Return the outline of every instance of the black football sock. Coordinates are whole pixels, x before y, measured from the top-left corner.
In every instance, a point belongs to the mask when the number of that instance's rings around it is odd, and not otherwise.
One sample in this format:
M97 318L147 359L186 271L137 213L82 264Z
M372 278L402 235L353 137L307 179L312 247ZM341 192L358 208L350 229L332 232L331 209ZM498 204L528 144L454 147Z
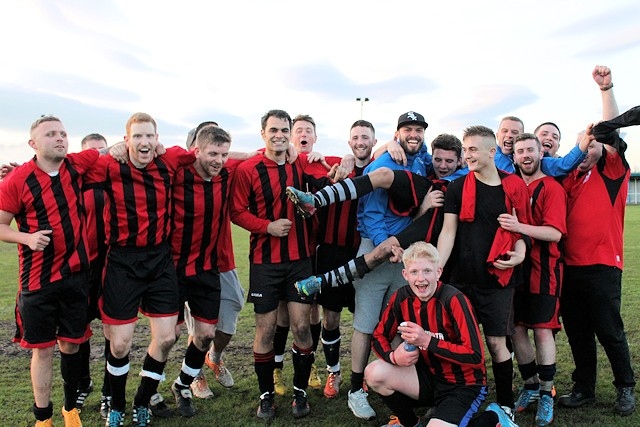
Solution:
M258 380L260 395L264 394L266 392L273 394L274 390L273 374L274 368L274 350L266 354L254 353L254 367Z
M325 356L327 366L331 368L332 367L339 366L340 349L341 339L341 335L339 327L338 328L331 330L322 329L322 337L323 349ZM331 371L337 374L341 371L339 369L336 371Z

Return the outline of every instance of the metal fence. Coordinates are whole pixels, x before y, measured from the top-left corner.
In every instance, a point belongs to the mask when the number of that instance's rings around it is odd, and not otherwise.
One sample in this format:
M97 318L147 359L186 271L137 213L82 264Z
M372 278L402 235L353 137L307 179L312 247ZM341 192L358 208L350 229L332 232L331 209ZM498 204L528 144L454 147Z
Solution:
M627 205L635 205L640 204L640 173L632 173L630 178L629 185L629 189L627 199Z

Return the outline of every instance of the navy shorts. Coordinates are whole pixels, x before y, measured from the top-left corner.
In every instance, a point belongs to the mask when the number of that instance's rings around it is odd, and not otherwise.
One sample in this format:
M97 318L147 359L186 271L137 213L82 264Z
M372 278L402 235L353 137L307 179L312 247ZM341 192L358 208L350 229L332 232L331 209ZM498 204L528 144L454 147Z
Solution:
M178 315L179 309L179 296L176 273L168 244L162 244L155 246L142 248L128 247L111 247L108 253L100 305L103 323L110 324L123 324L136 322L138 311L150 317L166 317Z
M328 272L345 264L357 256L357 248L352 248L334 245L319 245L316 251L316 275ZM341 312L345 306L353 313L355 309L355 291L352 283L342 286L324 288L316 297L316 301L326 309L335 312Z
M180 298L180 307L183 307L185 302L188 302L191 316L201 322L212 324L217 324L220 306L221 296L220 272L216 269L198 273L194 276L185 276L179 273L178 278ZM184 310L180 310L178 321L183 323L184 319Z
M88 303L88 272L84 271L71 274L63 279L47 284L36 291L28 292L20 291L17 298L16 322L18 329L16 336L23 348L41 348L54 346L58 340L79 344L86 340Z
M250 281L248 301L254 304L254 312L258 314L263 314L268 313L274 310L278 307L279 301L295 302L309 304L313 303L313 297L304 296L299 294L295 288L294 283L298 280L306 278L312 275L312 262L311 258L306 258L301 260L285 262L274 264L250 264Z

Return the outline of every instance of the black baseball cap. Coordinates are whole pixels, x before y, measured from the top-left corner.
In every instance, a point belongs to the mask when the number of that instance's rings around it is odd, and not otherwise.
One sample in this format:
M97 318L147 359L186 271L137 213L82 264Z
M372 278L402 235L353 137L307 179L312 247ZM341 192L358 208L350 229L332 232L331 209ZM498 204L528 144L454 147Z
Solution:
M418 113L411 111L403 114L399 117L398 121L397 130L404 126L408 124L417 124L422 126L426 129L428 127L428 123L425 121L424 116Z

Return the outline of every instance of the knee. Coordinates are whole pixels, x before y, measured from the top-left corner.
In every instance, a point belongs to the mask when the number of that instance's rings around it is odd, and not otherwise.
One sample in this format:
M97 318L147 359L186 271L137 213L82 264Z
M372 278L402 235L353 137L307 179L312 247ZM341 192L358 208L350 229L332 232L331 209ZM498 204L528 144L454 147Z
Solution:
M111 349L111 353L115 358L120 359L125 357L129 353L130 347L130 342L122 340L111 340L110 343Z
M378 169L378 174L380 179L385 183L390 183L393 181L394 177L394 171L391 169L387 167L382 167Z
M339 327L340 317L340 313L327 310L324 310L323 322L323 326L325 330L329 330L330 331L334 330Z
M506 345L506 341L505 337L487 337L486 341L487 347L492 357L495 358L501 353L508 352L507 346Z
M77 353L79 349L79 345L77 344L72 343L63 341L59 341L58 344L60 352L69 355Z
M213 331L207 331L195 337L194 342L198 348L198 349L202 351L206 351L208 350L211 343L213 342L215 334Z
M374 389L382 384L384 377L381 373L381 365L382 361L376 360L366 366L364 371L365 379L368 385Z
M309 325L292 325L292 332L294 336L297 345L302 347L306 347L311 345L311 335Z
M50 347L34 348L32 350L32 358L40 361L45 360L52 360L54 355L54 346L48 346Z
M156 344L160 350L163 354L168 354L171 349L175 343L176 339L175 335L171 334L170 335L164 336L156 340Z

